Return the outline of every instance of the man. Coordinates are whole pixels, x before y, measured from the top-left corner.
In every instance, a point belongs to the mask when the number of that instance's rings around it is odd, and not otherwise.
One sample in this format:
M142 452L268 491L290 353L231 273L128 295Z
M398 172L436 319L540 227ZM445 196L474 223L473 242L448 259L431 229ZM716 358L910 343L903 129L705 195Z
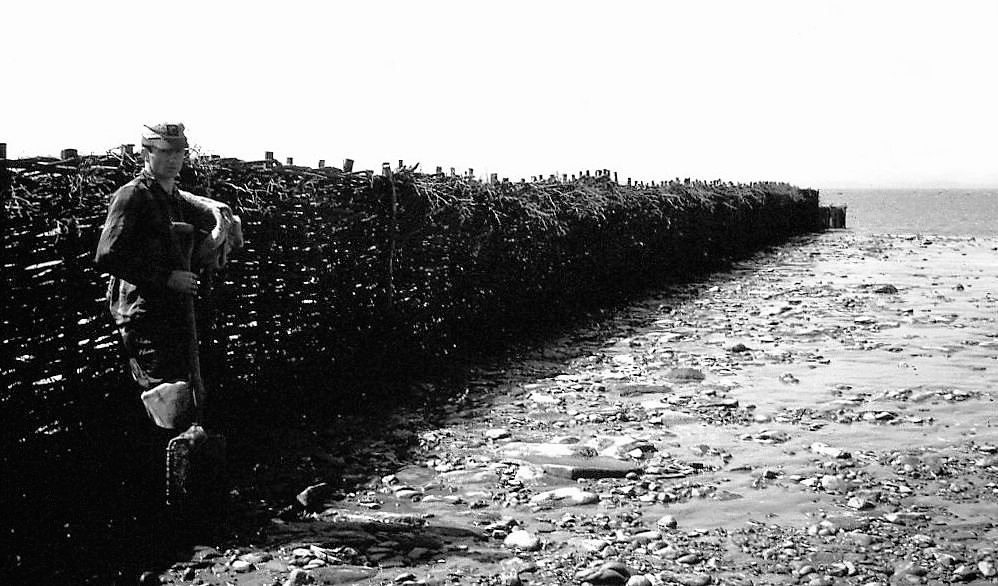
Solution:
M141 392L149 414L160 427L171 429L187 425L192 414L188 384L191 371L189 348L193 334L187 326L185 295L197 295L199 286L198 272L203 265L218 269L218 255L230 250L235 239L228 236L239 223L227 205L179 190L175 182L184 164L188 143L182 123L164 123L145 127L141 141L144 167L140 175L116 191L111 200L96 254L97 265L111 274L107 295L111 314L120 332L133 377ZM197 252L188 270L183 243L171 227L175 221L194 225L194 245ZM155 412L155 401L167 402L167 412Z

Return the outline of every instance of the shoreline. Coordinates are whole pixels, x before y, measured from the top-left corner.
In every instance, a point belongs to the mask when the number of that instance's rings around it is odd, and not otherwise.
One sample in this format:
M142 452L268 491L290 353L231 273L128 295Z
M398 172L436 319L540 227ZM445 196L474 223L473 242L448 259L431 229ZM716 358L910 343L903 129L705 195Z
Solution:
M873 584L950 582L997 583L998 419L993 414L998 375L998 271L994 271L993 239L927 242L842 232L799 238L696 283L673 286L621 310L593 328L575 330L548 345L477 373L466 390L440 406L439 413L401 412L387 424L419 438L417 450L401 461L375 449L347 457L359 485L328 494L314 514L272 519L256 546L232 544L209 568L218 579L240 585L264 578L280 583L304 572L322 583L404 584L459 583L617 583L611 572L631 574L634 584ZM564 472L579 469L578 454L592 454L581 480L571 480ZM344 546L357 555L331 564L326 556ZM619 475L620 463L641 472ZM404 519L419 526L398 528Z

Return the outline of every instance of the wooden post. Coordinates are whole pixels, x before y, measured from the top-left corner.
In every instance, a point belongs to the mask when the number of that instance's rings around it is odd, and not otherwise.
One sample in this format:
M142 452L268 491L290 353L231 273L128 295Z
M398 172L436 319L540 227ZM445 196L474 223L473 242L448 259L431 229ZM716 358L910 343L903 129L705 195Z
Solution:
M443 170L441 166L437 166L436 168L435 175L441 175L443 174Z
M589 178L590 178L591 174L590 176L590 170L586 170L586 177Z
M5 143L0 143L0 160L5 160L7 157L7 144Z
M60 159L64 160L76 158L78 154L77 150L72 148L69 148L61 150L60 155Z
M324 168L325 166L325 161L324 159L320 159L318 162L318 168Z
M396 241L397 203L397 195L392 170L391 172L390 163L383 163L383 175L386 177L390 187L390 214L388 230L388 252L386 265L387 273L386 293L387 295L387 306L390 310L393 306L394 291L393 278L394 260Z
M627 186L630 187L632 186L632 180L629 176L627 179Z
M568 181L568 177L567 174L562 174L562 182L566 182Z
M490 184L496 184L497 182L497 173L491 173L489 178Z
M473 178L474 176L474 172L473 168L469 168L468 171L468 176L469 178Z
M450 175L451 177L455 177L456 175L456 170L454 167L450 167Z
M347 158L345 158L343 162L343 166L342 168L344 172L348 173L352 172L354 160Z
M274 159L274 152L272 151L265 151L265 157L264 157L266 161L273 161Z
M618 178L617 173L615 170L613 173L614 180L613 178L614 183L616 183L618 182Z
M403 161L401 158L398 162L398 169L400 170L402 169L404 165L403 166Z
M838 229L846 228L846 216L847 206L830 206L829 223L829 228Z
M293 165L293 157L287 157L286 160L286 164L289 166Z

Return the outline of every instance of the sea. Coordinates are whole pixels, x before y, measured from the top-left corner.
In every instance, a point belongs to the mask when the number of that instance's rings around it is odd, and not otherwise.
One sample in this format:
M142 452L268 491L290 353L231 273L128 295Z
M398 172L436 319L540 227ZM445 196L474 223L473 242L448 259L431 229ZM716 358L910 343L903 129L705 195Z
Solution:
M820 189L821 205L847 205L846 225L848 229L861 233L886 234L914 234L952 236L998 237L998 188L986 189Z

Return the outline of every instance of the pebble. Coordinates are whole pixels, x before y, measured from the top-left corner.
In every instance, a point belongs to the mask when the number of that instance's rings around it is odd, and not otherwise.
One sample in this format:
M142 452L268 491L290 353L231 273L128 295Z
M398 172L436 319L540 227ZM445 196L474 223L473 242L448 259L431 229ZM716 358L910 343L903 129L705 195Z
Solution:
M314 580L319 584L347 584L370 579L382 572L382 569L355 565L341 565L339 566L326 566L312 570L311 574Z
M816 571L814 567L808 564L804 564L797 569L796 572L799 576L806 576Z
M307 571L300 569L293 569L290 573L287 579L284 581L283 586L301 586L310 583L312 579L310 575Z
M676 518L672 515L666 514L659 519L656 524L659 527L669 529L675 528L678 526L678 522Z
M258 564L266 562L272 559L272 555L266 552L255 552L242 555L238 558L241 560L253 564Z
M698 563L702 559L699 553L693 552L681 556L676 558L676 562L687 565L692 565Z
M961 564L954 570L953 574L957 579L965 581L972 579L978 575L978 568L969 564Z
M875 504L869 500L865 498L861 497L851 497L847 502L847 506L856 510L864 510L874 508Z
M625 586L652 586L652 581L645 575L633 575L626 582Z
M925 568L920 566L917 562L907 561L903 561L895 565L894 576L913 576L920 577L925 575L929 572Z
M600 552L609 546L609 542L600 539L578 538L574 538L570 540L570 544L571 544L586 552L594 554Z
M672 576L670 576L671 580L679 583L685 586L707 586L713 581L711 576L709 574L699 573L697 574L683 574Z
M826 491L833 492L844 491L848 489L848 484L845 479L838 475L824 475L821 479L821 485Z
M832 447L822 442L813 442L810 447L811 451L815 453L837 459L846 459L851 458L850 452L837 448Z
M584 505L597 503L600 499L599 495L574 487L565 487L543 492L533 496L529 501L533 504L557 504Z
M925 518L923 514L919 513L896 512L885 514L883 518L889 523L902 525Z
M504 428L493 428L485 431L484 435L488 439L495 440L508 438L512 435L509 430Z
M536 535L524 530L513 530L504 540L505 547L512 549L519 549L525 551L538 551L541 547L541 541Z
M320 510L324 504L324 500L329 494L331 490L328 484L324 482L309 486L303 490L297 495L296 499L306 510L313 511Z
M686 367L672 369L666 376L670 380L676 382L695 382L702 381L706 378L702 370Z
M987 577L994 577L998 572L994 563L988 560L983 560L978 563L978 570L982 576Z
M624 586L630 577L630 572L626 565L618 561L609 561L596 568L581 571L576 575L576 579L581 582L587 582L596 586Z
M243 560L237 559L230 564L230 566L235 572L240 573L244 573L252 571L254 568L253 564Z

